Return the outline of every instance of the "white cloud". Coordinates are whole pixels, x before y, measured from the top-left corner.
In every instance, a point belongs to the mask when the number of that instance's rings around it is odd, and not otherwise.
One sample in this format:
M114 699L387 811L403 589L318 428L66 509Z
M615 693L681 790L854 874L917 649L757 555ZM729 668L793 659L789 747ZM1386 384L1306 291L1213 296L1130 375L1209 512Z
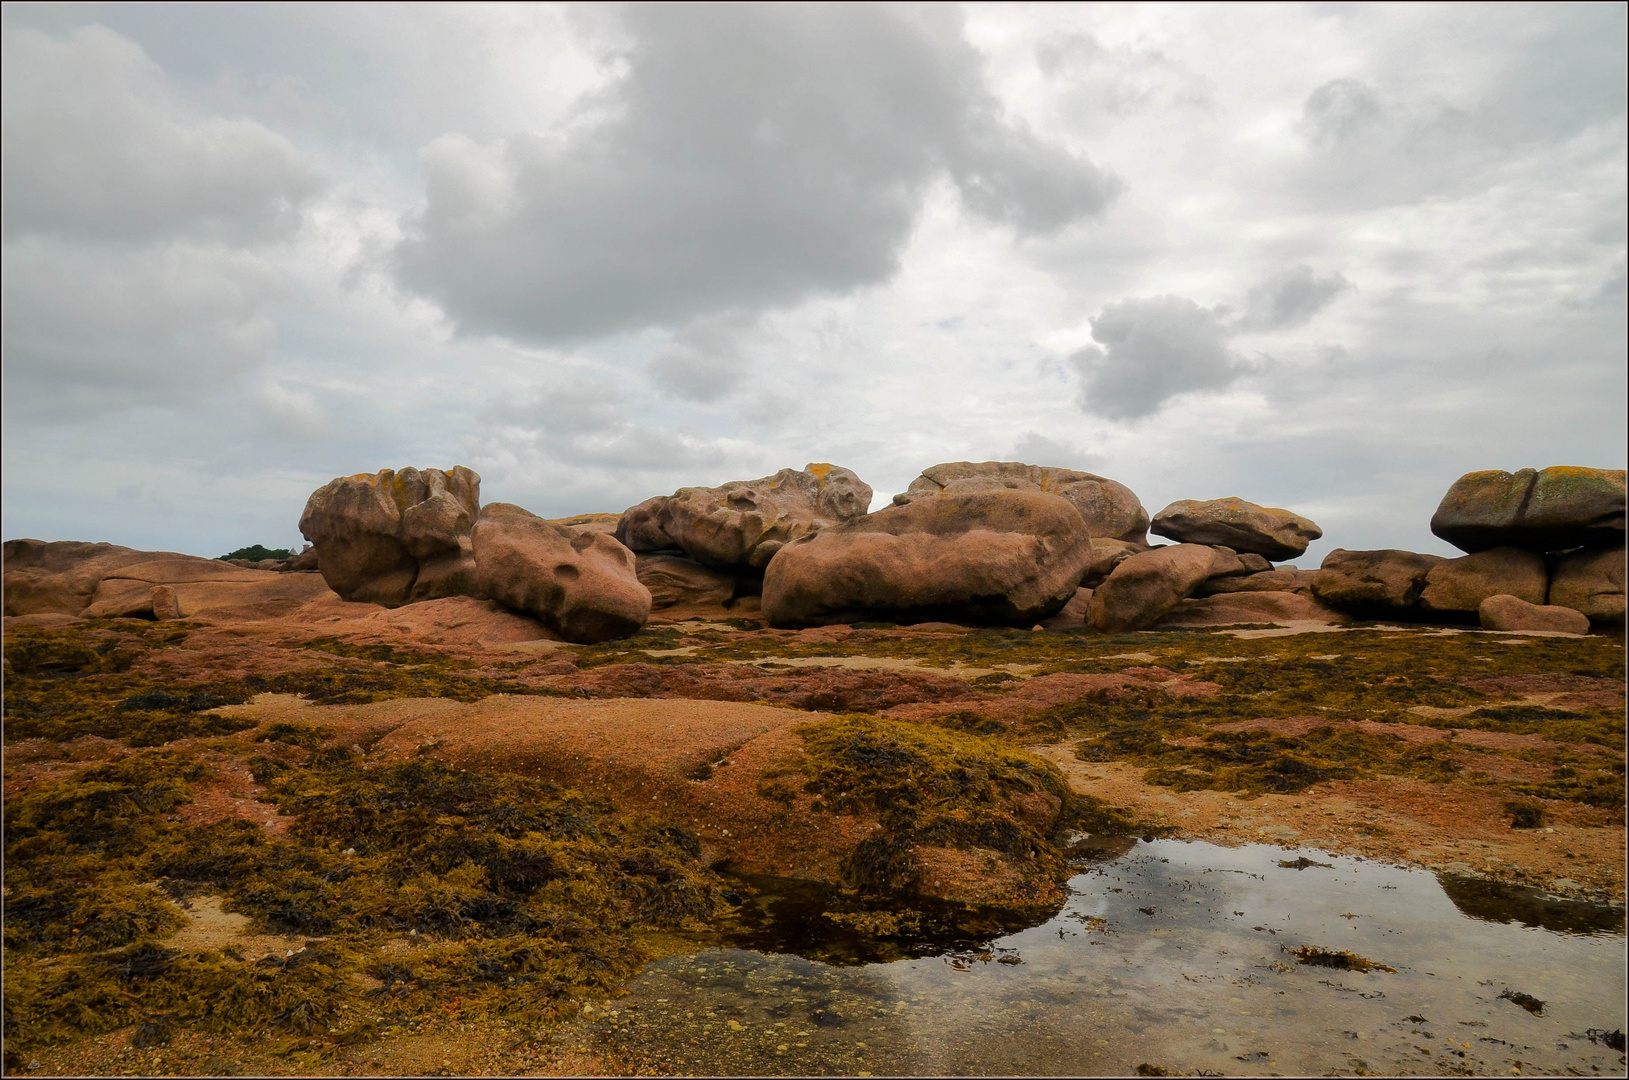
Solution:
M59 38L24 28L4 34L3 142L6 238L43 233L104 240L137 241L178 237L241 239L285 234L298 224L298 205L323 186L320 176L300 159L289 140L252 120L218 116L192 117L164 89L161 72L136 43L100 26L86 26Z
M1105 209L1118 185L1090 162L1006 120L982 87L978 55L964 41L952 10L738 5L675 9L646 5L626 9L625 75L585 107L600 120L545 134L520 132L487 144L452 135L430 144L423 156L426 202L396 254L403 284L439 302L462 329L536 342L581 339L654 325L673 325L723 311L763 309L884 281L893 275L928 181L948 173L973 213L1026 234L1047 234Z

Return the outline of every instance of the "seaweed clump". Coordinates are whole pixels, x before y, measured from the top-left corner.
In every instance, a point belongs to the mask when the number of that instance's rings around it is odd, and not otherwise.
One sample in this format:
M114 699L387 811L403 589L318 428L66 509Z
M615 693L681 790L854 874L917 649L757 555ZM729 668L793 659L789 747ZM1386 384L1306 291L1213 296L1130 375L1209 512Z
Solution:
M1347 950L1331 951L1312 946L1303 946L1285 950L1295 957L1300 964L1360 972L1381 971L1395 973L1395 968L1366 958Z
M614 994L648 957L640 935L648 930L698 928L727 908L717 878L699 864L700 843L683 830L614 815L611 802L508 773L455 769L426 758L372 768L350 751L325 748L291 730L276 733L294 759L266 776L268 795L293 820L290 841L271 837L253 823L233 818L201 826L176 817L207 768L185 751L146 751L39 785L6 804L5 998L7 1043L26 1048L138 1024L155 1040L177 1027L249 1037L270 1033L303 1050L372 1036L382 1025L415 1023L428 1014L546 1024L576 1011L580 1000ZM221 896L223 909L249 916L254 932L296 936L306 944L273 956L246 957L231 949L189 951L164 944L188 920L174 900L203 894ZM358 975L370 976L376 989L364 991Z
M1022 881L1007 899L1013 907L1045 906L1055 901L1069 872L1069 861L1051 838L1065 827L1087 827L1100 832L1131 828L1131 823L1093 798L1075 794L1055 766L1022 750L971 734L852 713L801 727L803 755L781 773L801 773L814 810L875 814L884 826L847 857L843 870L851 886L882 895L909 895L917 890L923 875L921 848L997 851L1021 871Z

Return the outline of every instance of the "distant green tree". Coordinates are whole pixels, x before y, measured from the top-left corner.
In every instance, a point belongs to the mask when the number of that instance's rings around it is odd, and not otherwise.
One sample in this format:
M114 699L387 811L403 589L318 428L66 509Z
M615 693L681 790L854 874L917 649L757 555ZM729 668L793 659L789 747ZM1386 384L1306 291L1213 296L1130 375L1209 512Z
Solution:
M290 549L270 549L258 544L249 546L239 549L217 558L223 560L240 559L254 561L269 559L288 559L294 554Z

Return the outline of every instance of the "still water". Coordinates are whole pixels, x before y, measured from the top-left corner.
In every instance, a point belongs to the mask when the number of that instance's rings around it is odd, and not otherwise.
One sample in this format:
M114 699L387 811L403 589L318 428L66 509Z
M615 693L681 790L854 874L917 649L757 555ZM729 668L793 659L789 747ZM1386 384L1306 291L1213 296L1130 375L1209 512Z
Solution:
M945 933L905 947L862 936L824 915L819 894L759 891L745 898L743 927L726 945L654 962L631 986L632 993L589 1021L596 1043L644 1071L727 1074L1129 1074L1140 1069L1204 1075L1387 1074L1624 1074L1625 994L1624 910L1309 850L1155 840L1130 843L1081 869L1059 914L1029 928L986 926L982 935ZM1372 960L1369 971L1301 962L1297 948Z

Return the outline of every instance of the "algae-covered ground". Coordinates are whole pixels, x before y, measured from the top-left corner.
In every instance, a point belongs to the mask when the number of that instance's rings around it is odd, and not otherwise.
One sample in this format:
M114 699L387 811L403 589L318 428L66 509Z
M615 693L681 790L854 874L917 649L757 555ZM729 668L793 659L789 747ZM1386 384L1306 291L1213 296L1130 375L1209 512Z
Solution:
M319 723L263 722L239 707L271 693L332 705L405 699L660 697L766 702L821 711L795 730L799 747L754 777L756 796L826 821L845 814L877 825L843 862L829 918L859 935L902 941L929 909L941 930L957 909L921 899L931 851L990 851L1022 871L1013 901L1042 912L1056 906L1082 836L1124 833L1309 840L1407 863L1443 864L1583 895L1623 898L1624 811L1623 640L1375 627L1291 635L1190 631L1132 634L862 625L796 633L705 621L653 626L625 641L526 652L321 638L233 640L206 625L114 620L5 632L5 1071L242 1072L616 1071L631 1064L594 1056L574 1035L652 957L718 939L737 924L753 890L659 803L632 807L614 785L577 789L497 767L452 765L426 753L394 757Z

